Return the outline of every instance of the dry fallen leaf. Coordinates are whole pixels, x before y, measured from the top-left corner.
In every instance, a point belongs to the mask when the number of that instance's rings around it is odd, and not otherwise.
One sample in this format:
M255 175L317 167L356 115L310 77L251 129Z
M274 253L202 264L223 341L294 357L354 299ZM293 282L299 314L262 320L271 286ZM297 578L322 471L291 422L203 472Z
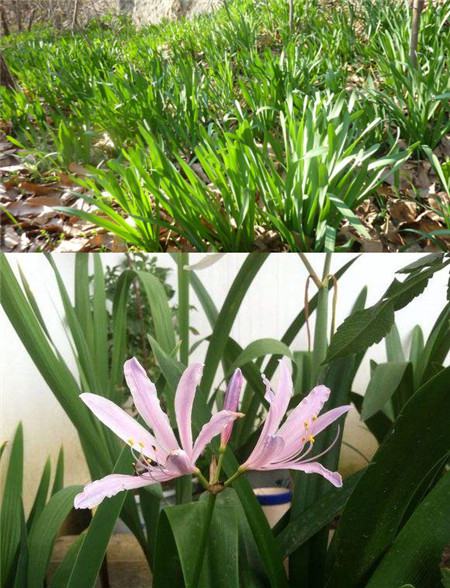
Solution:
M392 220L399 224L410 223L414 221L417 215L417 205L415 202L404 200L397 200L388 202L388 209Z

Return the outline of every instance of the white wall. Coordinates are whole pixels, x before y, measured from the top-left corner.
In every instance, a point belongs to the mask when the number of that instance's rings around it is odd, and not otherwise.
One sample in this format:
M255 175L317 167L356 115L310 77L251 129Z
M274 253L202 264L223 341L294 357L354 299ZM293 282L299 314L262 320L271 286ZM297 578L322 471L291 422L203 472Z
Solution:
M1 341L0 346L0 375L1 381L0 408L0 442L11 438L19 420L24 424L27 470L26 474L27 506L30 501L47 455L51 455L54 463L59 447L63 443L66 454L66 480L68 484L88 481L88 475L75 431L30 359L2 310L0 310ZM231 335L243 346L258 338L265 337L280 338L303 304L306 271L296 254L273 254L264 264L242 304ZM358 292L365 285L369 287L368 305L376 302L393 278L394 271L417 259L416 254L367 254L362 256L339 282L338 325L348 313ZM8 260L15 268L19 263L32 288L60 351L74 365L68 342L61 324L62 308L52 272L46 259L40 254L20 255L8 254ZM416 323L420 324L426 336L444 304L448 272L442 271L432 279L425 292L407 307L396 314L397 324L404 340L408 341L411 330ZM218 308L222 305L229 287L240 267L244 257L240 254L227 254L214 265L198 272ZM347 423L345 439L368 455L376 446L355 413L351 415ZM367 384L369 358L384 359L384 347L376 344L369 352L355 382L355 392L363 393ZM73 291L73 255L61 254L55 257L69 291ZM198 302L193 295L192 302L196 307L191 320L202 338L211 331ZM344 453L345 470L360 464L360 458L348 447ZM334 255L332 263L333 272L351 258L351 254ZM311 254L308 258L320 274L324 256ZM306 349L306 336L302 332L291 347L295 350ZM169 255L159 254L159 265L175 268L175 264ZM105 253L102 257L104 265L113 265L121 256ZM194 359L203 359L205 348L202 344L195 353ZM191 264L203 258L202 254L191 254ZM174 270L170 278L175 286L176 278ZM315 289L312 285L310 292L312 297Z

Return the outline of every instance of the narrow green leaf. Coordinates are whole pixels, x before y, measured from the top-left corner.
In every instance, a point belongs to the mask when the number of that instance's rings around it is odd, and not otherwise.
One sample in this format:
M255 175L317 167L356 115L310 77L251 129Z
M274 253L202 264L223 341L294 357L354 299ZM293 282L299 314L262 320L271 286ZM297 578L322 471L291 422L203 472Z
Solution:
M48 565L56 537L61 526L73 507L74 496L82 490L82 486L72 486L63 489L54 494L41 512L30 532L29 539L28 588L42 588L45 580Z
M62 446L58 454L57 462L56 466L55 473L51 495L53 495L64 487L64 450Z
M0 544L1 584L7 587L13 573L13 569L20 543L21 537L22 498L23 480L23 431L22 426L20 423L17 428L12 442L8 465L5 478L5 482L1 506L0 521L0 534L2 539Z
M384 408L399 387L407 369L411 364L404 362L398 363L392 362L390 363L383 363L377 365L370 379L364 398L362 406L361 416L364 421L368 419Z
M121 492L114 497L104 500L97 509L78 552L66 588L89 588L94 586L104 558L110 538L127 496L127 492ZM124 447L114 468L114 473L131 473L131 458L128 447Z
M206 403L211 389L216 372L227 343L230 332L244 297L253 280L267 258L267 254L250 254L246 258L232 284L217 318L205 360L205 367L199 393L200 400Z
M233 482L233 488L237 494L254 537L261 558L265 569L270 581L270 585L274 588L284 588L288 585L285 571L283 565L281 552L258 502L247 480L241 476ZM229 450L224 455L223 467L228 477L234 474L239 464Z
M252 342L243 350L233 362L229 369L227 376L230 376L236 368L241 367L258 358L268 355L272 355L285 356L291 359L292 355L290 349L284 344L276 339L268 338L259 339Z
M36 517L38 517L45 505L47 498L50 483L51 469L50 459L47 459L44 468L38 488L33 505L28 518L27 525L27 529L30 530Z

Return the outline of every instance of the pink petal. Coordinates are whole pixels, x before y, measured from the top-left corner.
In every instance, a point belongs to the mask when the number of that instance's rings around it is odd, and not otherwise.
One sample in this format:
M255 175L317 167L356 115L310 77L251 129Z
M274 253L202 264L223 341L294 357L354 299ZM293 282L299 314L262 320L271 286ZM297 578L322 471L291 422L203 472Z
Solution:
M240 369L236 369L231 378L226 393L224 403L224 410L236 412L238 408L242 385L243 385L243 377ZM232 433L233 425L234 421L232 421L223 429L221 436L221 444L223 447L227 445Z
M276 459L276 455L283 451L284 441L282 437L276 435L274 436L268 436L265 440L264 444L257 453L253 452L247 460L242 466L245 470L251 470L272 469L271 467L272 462ZM274 469L281 469L285 466L280 466Z
M183 450L180 449L173 452L168 456L164 469L172 478L181 476L195 472L195 464Z
M161 408L155 386L147 376L144 369L139 363L135 357L125 362L124 368L124 372L127 384L132 394L135 406L147 424L153 431L156 437L159 448L161 448L167 453L179 448L178 442L170 425L168 417Z
M89 393L84 393L79 396L97 418L113 431L116 435L136 450L153 459L157 459L155 453L156 439L134 419L118 406L109 400L101 396Z
M326 386L320 385L312 389L310 393L306 396L290 414L283 425L279 430L279 434L285 438L286 444L286 450L302 436L306 436L305 423L310 427L313 421L313 418L317 416L328 399L331 391Z
M283 465L283 468L293 469L307 473L316 473L322 476L335 486L340 488L342 485L342 478L339 472L333 472L324 467L323 465L317 462L313 462L305 464L300 463L302 462L298 462L296 463L287 463Z
M241 416L240 413L233 412L226 410L222 410L213 415L209 422L203 426L195 442L192 453L192 461L194 464L206 446L215 436L219 434L231 423L237 418Z
M313 421L311 427L310 432L313 436L317 435L322 431L329 426L339 418L350 410L351 405L344 405L333 409L329 411L318 417L316 421Z
M292 378L289 369L289 361L284 357L280 362L280 371L277 391L272 400L269 411L271 414L269 434L274 435L278 429L282 420L286 413L293 390Z
M284 358L280 362L280 376L277 394L271 395L269 383L267 381L266 399L270 401L270 407L259 438L252 452L245 463L243 467L247 467L248 464L262 464L264 461L270 446L268 445L270 438L280 434L277 431L281 421L287 409L293 388L288 366L288 360Z
M88 508L92 508L100 504L105 498L109 498L122 491L139 488L156 483L161 480L146 478L140 476L136 476L116 474L112 474L86 485L83 491L75 496L74 507L78 509Z
M179 434L182 448L189 456L192 452L192 435L191 420L193 403L197 387L202 376L203 369L203 365L197 363L190 366L183 372L176 391L175 402L175 411Z

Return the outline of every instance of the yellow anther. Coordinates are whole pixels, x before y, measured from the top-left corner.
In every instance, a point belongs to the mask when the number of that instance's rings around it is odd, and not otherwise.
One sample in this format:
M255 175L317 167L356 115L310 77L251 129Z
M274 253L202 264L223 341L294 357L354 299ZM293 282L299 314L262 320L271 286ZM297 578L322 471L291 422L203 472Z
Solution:
M308 437L308 441L312 444L314 443L315 439L313 435L311 435Z
M138 444L141 448L144 448L144 443L141 441L139 441Z
M312 419L314 421L318 420L317 419L317 416L313 416Z
M309 429L309 424L306 420L304 423L304 427L306 431L307 430Z
M131 438L130 437L127 441L127 443L131 446L135 445L134 444L134 440Z

